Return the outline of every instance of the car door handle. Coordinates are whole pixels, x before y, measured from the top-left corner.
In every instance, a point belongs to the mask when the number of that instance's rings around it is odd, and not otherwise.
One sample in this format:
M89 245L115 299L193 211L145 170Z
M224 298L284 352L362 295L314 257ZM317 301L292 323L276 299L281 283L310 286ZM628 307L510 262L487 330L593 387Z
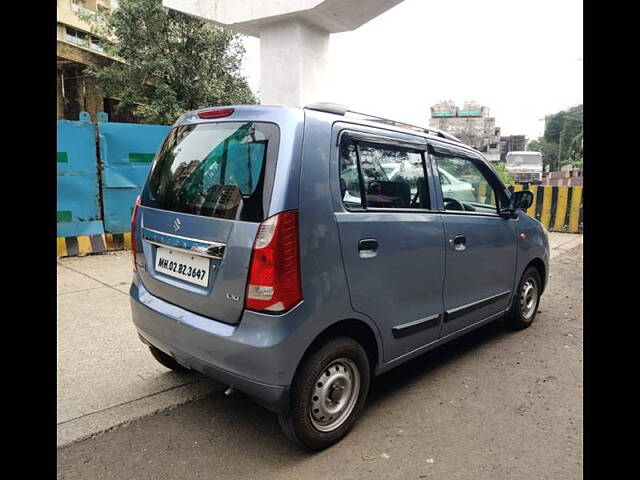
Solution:
M378 242L376 239L361 239L358 244L358 249L360 258L371 258L377 256Z
M461 251L466 249L466 237L463 235L456 235L455 237L449 240L450 243L456 251Z

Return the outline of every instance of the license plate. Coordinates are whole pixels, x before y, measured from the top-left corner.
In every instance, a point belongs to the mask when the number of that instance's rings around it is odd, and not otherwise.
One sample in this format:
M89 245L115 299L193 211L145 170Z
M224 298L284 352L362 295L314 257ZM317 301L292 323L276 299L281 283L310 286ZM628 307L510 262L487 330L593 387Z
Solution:
M155 267L156 271L200 286L207 287L209 278L210 260L197 255L193 255L183 252L157 246Z

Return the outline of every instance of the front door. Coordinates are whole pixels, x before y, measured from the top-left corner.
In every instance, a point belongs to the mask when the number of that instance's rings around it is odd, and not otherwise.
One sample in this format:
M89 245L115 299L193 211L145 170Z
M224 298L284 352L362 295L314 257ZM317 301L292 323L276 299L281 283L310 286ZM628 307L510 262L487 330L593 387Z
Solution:
M442 322L442 288L444 277L444 231L440 212L431 210L433 184L425 173L425 140L415 136L417 144L405 146L399 138L388 138L390 132L379 138L374 135L359 136L355 131L341 136L337 172L339 178L340 192L335 214L338 225L343 259L352 306L357 311L370 317L378 327L384 343L384 361L389 361L433 341L437 340Z
M446 269L443 295L445 315L441 335L443 337L482 321L497 317L508 309L514 289L516 258L516 220L506 218L499 215L498 206L506 206L507 199L505 190L492 170L480 159L471 154L467 157L459 152L450 154L443 148L438 148L430 157L434 171L438 173L438 197L443 219L446 242Z

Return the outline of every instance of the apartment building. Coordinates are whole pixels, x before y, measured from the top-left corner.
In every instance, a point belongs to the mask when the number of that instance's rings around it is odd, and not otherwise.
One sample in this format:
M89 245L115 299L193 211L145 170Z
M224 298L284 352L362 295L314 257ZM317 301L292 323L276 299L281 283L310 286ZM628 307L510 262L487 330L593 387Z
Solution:
M501 149L500 153L501 161L506 161L506 153L513 151L526 151L526 139L525 135L511 135L509 136L502 136L500 140L501 145Z
M104 48L105 39L92 31L93 21L85 19L83 15L90 15L97 12L110 13L117 5L116 0L57 0L57 119L77 120L80 111L87 111L95 122L97 112L104 111L111 115L116 100L104 98L97 88L95 80L85 74L85 70L89 65L115 61L105 53Z
M431 115L429 126L437 128L452 134L458 138L464 143L482 152L489 161L500 161L500 127L496 127L495 120L488 107L480 105L473 101L464 103L460 108L453 102L449 100L440 102L431 107Z

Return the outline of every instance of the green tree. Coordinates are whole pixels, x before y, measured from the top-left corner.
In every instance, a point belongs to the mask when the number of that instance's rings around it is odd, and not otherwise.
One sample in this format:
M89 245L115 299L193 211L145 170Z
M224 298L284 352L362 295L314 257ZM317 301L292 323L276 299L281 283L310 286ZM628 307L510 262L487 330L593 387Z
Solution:
M508 186L512 183L512 179L510 175L506 170L506 166L504 162L496 162L492 164L492 165L496 173L501 179L504 184Z
M549 142L558 143L561 136L562 131L565 119L566 119L566 111L562 111L555 114L547 115L545 117L545 125L544 138Z
M580 133L575 136L572 141L569 148L569 155L573 165L579 168L583 168L583 133L581 130Z
M186 111L208 106L230 104L253 104L258 102L240 71L241 62L245 52L239 35L182 13L162 7L161 0L121 0L118 7L111 15L97 14L92 16L97 25L96 32L112 40L104 44L105 52L119 60L107 65L93 65L87 71L94 77L105 95L120 100L118 109L129 109L144 122L164 124L170 124Z
M544 165L550 165L552 170L558 170L558 156L560 156L560 166L568 164L581 168L583 161L582 139L583 135L583 105L581 104L545 117L545 129L543 137L530 141L526 149L530 151L538 151L542 153Z
M526 151L536 151L542 153L543 159L543 163L544 167L550 164L552 170L557 167L558 145L547 141L542 137L532 140L527 144Z

